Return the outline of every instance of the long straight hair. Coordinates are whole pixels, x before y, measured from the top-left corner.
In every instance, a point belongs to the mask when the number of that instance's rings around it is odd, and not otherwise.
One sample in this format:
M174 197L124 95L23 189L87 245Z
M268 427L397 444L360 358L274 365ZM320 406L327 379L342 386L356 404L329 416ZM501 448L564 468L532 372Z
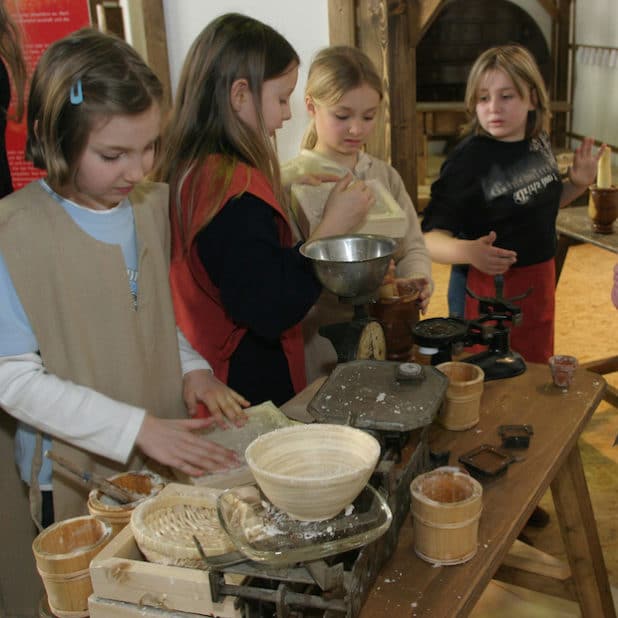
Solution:
M482 80L489 71L501 70L510 77L520 97L524 97L528 92L535 107L535 111L529 112L525 134L526 138L536 137L543 131L549 132L549 123L551 115L549 98L544 81L534 57L527 49L519 45L507 45L493 47L486 50L479 56L472 67L468 78L465 97L466 110L470 120L462 129L462 134L485 134L478 120L476 113L476 106Z
M332 46L323 49L316 55L310 67L305 92L305 97L310 97L316 105L334 106L349 91L366 84L376 91L383 100L383 84L380 75L369 57L359 49L347 46ZM317 142L317 135L315 127L315 121L312 119L302 139L301 148L313 149Z
M272 184L276 196L282 200L278 157L264 121L261 103L262 88L265 81L279 77L293 66L299 64L299 57L288 41L270 26L247 16L230 12L217 18L204 28L192 45L183 65L174 106L163 138L165 152L155 173L156 178L170 184L172 198L185 242L188 241L188 225L192 228L199 174L194 174L189 185L188 200L184 203L180 198L185 184L193 171L200 168L210 155L220 155L214 177L205 184L206 200L211 206L204 221L197 222L200 228L208 224L222 205L222 200L229 186L234 168L239 161L262 172ZM247 80L254 103L258 129L252 128L242 121L232 107L231 90L233 83L240 78Z
M12 89L15 95L15 101L14 112L10 119L18 122L22 119L25 107L25 92L27 80L27 69L22 46L22 34L21 30L11 16L7 8L4 0L0 0L0 56L5 63L12 81Z

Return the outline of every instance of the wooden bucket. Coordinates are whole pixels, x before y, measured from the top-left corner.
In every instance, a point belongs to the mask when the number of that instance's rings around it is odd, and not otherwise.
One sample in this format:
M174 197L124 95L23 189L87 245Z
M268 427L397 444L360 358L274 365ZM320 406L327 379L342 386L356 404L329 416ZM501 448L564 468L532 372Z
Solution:
M438 417L439 422L447 429L457 431L465 430L474 426L479 422L480 414L480 403L484 387L484 373L481 368L469 363L453 361L439 364L435 367L449 377L448 386Z
M38 570L46 590L48 603L52 613L60 618L78 618L88 616L88 598L93 591L89 571L90 562L109 541L112 537L110 527L91 516L83 516L61 521L44 530L34 539L32 547Z
M136 506L144 500L157 494L164 486L163 480L157 475L147 472L125 472L109 478L112 483L144 497L128 504L121 504L98 490L92 490L89 494L87 506L90 514L111 527L113 537L117 535L130 521L132 513Z
M426 562L443 565L459 564L470 560L477 552L478 527L482 509L482 487L478 481L456 467L442 467L433 471L417 476L410 485L411 497L411 509L413 520L415 553Z

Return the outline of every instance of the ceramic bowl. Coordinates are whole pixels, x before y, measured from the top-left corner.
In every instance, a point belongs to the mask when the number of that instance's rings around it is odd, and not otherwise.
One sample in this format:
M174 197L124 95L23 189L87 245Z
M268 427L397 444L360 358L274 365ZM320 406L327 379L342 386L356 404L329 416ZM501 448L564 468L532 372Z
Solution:
M336 236L319 239L305 243L300 250L303 255L312 260L317 278L325 288L341 297L352 297L369 295L377 291L383 280L388 268L396 243L393 239L381 236L356 234L352 235Z
M380 452L380 445L374 437L364 431L347 426L330 424L308 424L279 429L262 435L253 441L246 449L245 456L248 464L259 487L271 503L294 519L309 521L317 521L333 518L355 499L367 483L377 463Z

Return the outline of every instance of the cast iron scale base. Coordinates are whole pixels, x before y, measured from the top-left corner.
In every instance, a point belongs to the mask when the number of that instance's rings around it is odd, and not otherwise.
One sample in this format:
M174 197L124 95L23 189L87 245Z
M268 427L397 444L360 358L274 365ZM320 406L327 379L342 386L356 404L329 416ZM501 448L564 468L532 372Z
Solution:
M383 328L377 320L369 316L366 305L370 302L374 302L375 296L347 298L340 297L340 301L353 304L354 314L351 321L326 325L319 328L319 334L330 340L336 350L338 363L343 363L355 360L386 360L386 342Z

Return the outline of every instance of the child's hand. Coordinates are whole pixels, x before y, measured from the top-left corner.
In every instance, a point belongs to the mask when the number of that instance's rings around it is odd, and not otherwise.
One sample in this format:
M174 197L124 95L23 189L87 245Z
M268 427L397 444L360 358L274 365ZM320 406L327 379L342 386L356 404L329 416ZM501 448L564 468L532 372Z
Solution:
M482 272L489 275L504 274L517 259L516 252L492 246L496 239L496 233L492 230L488 235L479 238L473 241L468 241L469 252L470 256L469 263Z
M594 156L592 149L594 142L593 138L586 137L574 152L573 163L569 171L568 177L572 184L578 187L586 187L594 183L596 178L598 162L606 146L603 144Z
M369 210L375 203L375 196L373 192L363 181L353 178L352 174L348 174L335 184L327 199L321 221L312 235L311 240L324 237L349 233L360 225L365 219Z
M243 426L248 419L242 408L247 407L251 404L244 398L215 377L210 371L202 369L189 372L184 376L183 385L183 397L190 416L195 416L199 403L205 405L218 425L224 428L228 427L223 415L237 426Z
M430 279L426 277L421 277L417 278L413 278L406 280L405 285L418 291L418 296L416 302L423 316L426 313L429 303L430 298L433 292L433 285ZM398 288L401 290L403 286L400 280L398 278L397 282Z
M210 472L225 469L237 468L242 463L235 452L213 442L209 442L194 432L211 426L215 422L214 417L198 419L162 419L146 414L136 440L136 446L146 455L162 464L179 470L191 476L201 476L205 471Z

